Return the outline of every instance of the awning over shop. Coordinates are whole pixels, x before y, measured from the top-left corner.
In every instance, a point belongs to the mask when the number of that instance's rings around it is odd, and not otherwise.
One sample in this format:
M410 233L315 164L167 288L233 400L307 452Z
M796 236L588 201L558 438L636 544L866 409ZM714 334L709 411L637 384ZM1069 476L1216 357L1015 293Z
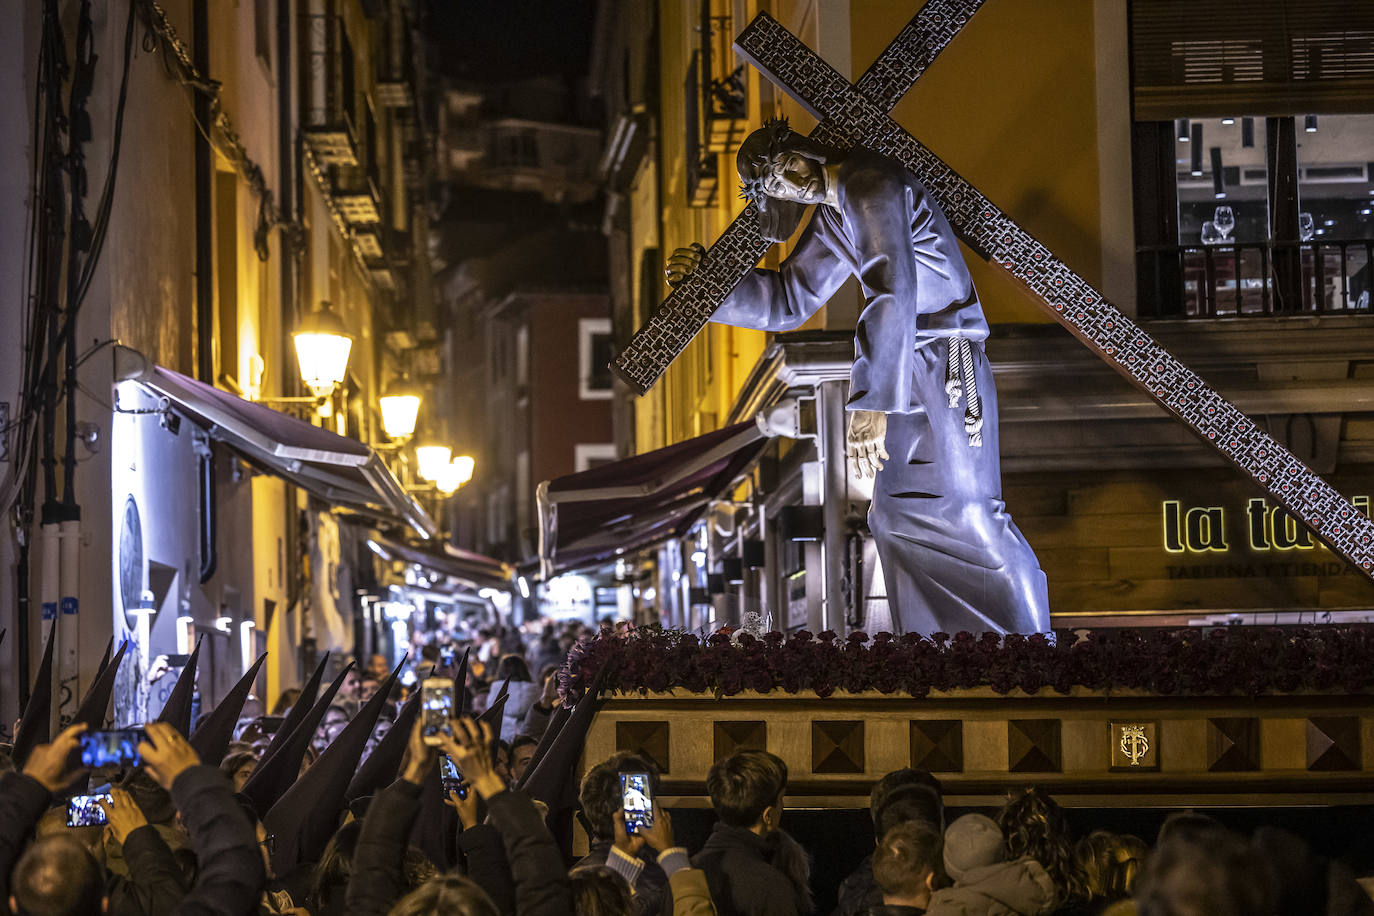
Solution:
M378 534L368 537L368 546L386 559L417 565L433 575L444 576L472 589L490 588L509 589L512 585L513 569L499 560L453 547L449 545L417 546Z
M719 498L754 464L770 438L759 423L751 420L656 450L541 483L537 495L541 519L540 542L541 565L545 576L606 563L621 555L685 534L711 501Z
M408 524L427 539L438 531L433 519L408 493L373 449L361 442L340 435L155 364L136 350L120 346L115 349L115 381L135 381L155 397L166 398L171 408L260 469L289 481L329 504L374 517Z

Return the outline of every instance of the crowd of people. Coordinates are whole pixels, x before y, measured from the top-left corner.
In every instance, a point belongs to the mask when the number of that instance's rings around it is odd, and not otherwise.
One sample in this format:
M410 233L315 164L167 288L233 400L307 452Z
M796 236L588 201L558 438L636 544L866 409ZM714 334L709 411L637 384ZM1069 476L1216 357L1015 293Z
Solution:
M592 702L561 709L555 666L580 633L546 627L527 649L513 631L482 632L468 646L425 644L410 690L380 656L323 684L323 666L267 716L242 717L243 693L192 724L170 719L146 724L137 764L80 766L84 722L13 756L11 770L0 777L0 894L13 912L36 916L208 914L543 916L802 916L816 912L811 854L786 831L787 765L771 752L746 748L716 761L705 780L715 822L695 849L684 848L659 802L658 768L645 756L619 752L575 777ZM904 768L878 779L868 801L876 843L840 886L833 916L1023 916L1094 914L1157 916L1287 916L1291 914L1374 914L1372 899L1346 865L1318 857L1296 836L1269 827L1243 837L1200 812L1170 815L1152 842L1099 829L1075 838L1059 804L1037 788L1017 794L995 811L946 812L942 783L928 772ZM464 696L446 727L427 733L415 703L423 674L452 677ZM105 825L68 826L67 798L97 792ZM652 812L644 821L627 822L623 773L648 776L638 791ZM587 836L586 854L573 856L574 820ZM445 756L460 776L444 777Z

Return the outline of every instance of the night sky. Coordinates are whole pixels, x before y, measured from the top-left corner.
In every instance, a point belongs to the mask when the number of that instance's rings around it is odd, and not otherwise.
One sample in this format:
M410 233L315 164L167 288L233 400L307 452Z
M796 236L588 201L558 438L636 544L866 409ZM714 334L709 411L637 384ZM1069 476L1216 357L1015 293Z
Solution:
M477 82L556 74L575 78L584 75L588 68L595 0L428 0L428 30L440 53L437 63L447 75Z

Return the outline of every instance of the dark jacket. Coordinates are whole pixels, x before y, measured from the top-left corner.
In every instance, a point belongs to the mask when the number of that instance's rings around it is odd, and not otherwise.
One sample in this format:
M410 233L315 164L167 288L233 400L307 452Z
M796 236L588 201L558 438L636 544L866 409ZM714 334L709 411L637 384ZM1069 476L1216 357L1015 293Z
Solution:
M187 892L190 883L172 851L155 826L145 825L134 830L126 837L121 849L128 876L110 875L106 885L110 916L164 916L172 912Z
M717 823L699 853L692 858L692 864L705 872L718 916L803 916L810 912L787 875L773 864L777 851L777 844L746 829Z
M633 888L636 916L656 916L671 911L671 895L668 885L668 878L659 865L654 851L646 845L637 856L644 865ZM588 854L576 863L573 867L605 866L614 844L609 840L599 840L591 844Z
M403 868L408 839L419 809L421 786L399 778L391 785L377 794L369 805L355 848L347 894L347 911L354 916L383 916L407 891Z
M923 916L928 911L918 907L895 905L888 905L880 903L869 907L863 912L865 916Z
M179 916L241 916L254 910L266 876L255 834L233 798L231 786L216 767L202 765L189 768L177 777L170 794L200 865L197 878L189 891L164 912ZM8 877L39 817L51 799L46 789L35 780L18 772L0 777L0 874L5 898L9 896ZM169 903L164 886L153 905ZM142 876L156 883L162 877L146 875ZM141 830L129 835L132 841Z
M489 824L478 824L461 831L458 837L458 852L464 863L466 874L486 891L501 914L514 914L516 907L515 892L501 837L495 827Z
M521 792L506 790L487 799L490 820L501 836L514 881L517 916L567 916L573 912L572 895L562 855L532 800Z
M171 786L171 796L199 865L197 877L189 892L171 912L176 916L236 916L253 912L266 881L265 868L254 830L234 799L232 786L216 766L198 765L184 771Z
M830 916L861 916L872 907L882 905L882 891L877 885L872 872L872 856L870 853L841 884L838 893L837 905Z
M12 771L0 777L0 902L10 897L9 878L29 839L37 822L50 802L50 794L44 786L22 772Z

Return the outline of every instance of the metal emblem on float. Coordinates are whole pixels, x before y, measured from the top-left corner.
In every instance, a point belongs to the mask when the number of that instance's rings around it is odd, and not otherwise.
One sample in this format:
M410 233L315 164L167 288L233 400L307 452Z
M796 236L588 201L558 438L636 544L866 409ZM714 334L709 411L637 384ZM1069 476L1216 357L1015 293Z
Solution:
M1113 739L1111 767L1114 770L1151 770L1158 769L1157 722L1137 722L1126 723L1112 722L1111 729Z

